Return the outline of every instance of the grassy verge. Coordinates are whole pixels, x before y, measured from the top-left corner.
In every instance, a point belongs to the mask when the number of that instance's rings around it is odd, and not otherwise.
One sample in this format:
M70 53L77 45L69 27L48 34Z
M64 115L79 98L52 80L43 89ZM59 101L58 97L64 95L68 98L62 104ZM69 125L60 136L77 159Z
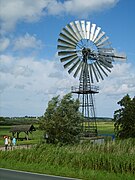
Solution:
M14 161L8 162L4 160L1 161L1 165L0 167L4 168L8 168L11 169L24 171L33 172L44 174L48 174L52 175L69 177L76 178L78 178L86 180L134 180L134 175L126 173L122 174L118 173L112 173L105 171L92 170L78 169L60 166L53 165L49 165L45 163L44 164L32 163L27 163L27 164L23 162L18 162Z
M83 144L71 146L61 146L63 147L51 145L46 144L38 146L34 148L30 149L17 150L4 152L0 151L0 155L1 162L0 167L11 168L35 172L51 174L58 175L74 177L84 179L94 179L96 180L101 179L106 180L104 179L112 180L116 179L120 179L124 180L125 179L130 180L134 179L135 169L135 139L130 139L128 140L112 142L108 142L107 144L98 145L88 144Z

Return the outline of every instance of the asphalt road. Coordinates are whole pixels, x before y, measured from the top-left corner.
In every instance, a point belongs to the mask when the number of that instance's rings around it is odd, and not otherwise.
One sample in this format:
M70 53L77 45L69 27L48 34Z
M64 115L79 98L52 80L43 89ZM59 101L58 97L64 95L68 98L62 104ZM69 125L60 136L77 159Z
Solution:
M78 179L63 177L57 176L53 176L44 174L40 174L27 172L12 170L8 169L0 168L0 180L76 180Z

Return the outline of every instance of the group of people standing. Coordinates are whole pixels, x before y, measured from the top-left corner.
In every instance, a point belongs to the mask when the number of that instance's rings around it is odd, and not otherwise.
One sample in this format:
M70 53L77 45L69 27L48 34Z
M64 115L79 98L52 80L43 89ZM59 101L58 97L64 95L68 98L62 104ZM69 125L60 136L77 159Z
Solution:
M8 137L9 136L4 136L5 146L5 150L7 150L9 146L10 147L12 151L12 146L15 146L16 144L16 138L15 137L11 138L10 136Z

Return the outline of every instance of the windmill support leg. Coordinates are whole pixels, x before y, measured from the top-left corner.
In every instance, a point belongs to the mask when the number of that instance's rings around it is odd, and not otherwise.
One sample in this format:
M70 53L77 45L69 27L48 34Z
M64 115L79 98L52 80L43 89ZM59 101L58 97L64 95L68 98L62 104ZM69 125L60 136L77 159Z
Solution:
M82 89L81 84L81 82L79 88L76 88L72 87L72 93L74 93L78 94L78 98L80 102L80 111L82 114L84 118L83 119L82 125L82 129L84 136L90 137L93 136L97 136L97 129L96 116L95 109L94 94L98 93L98 91L97 87L92 85L85 87L85 89Z

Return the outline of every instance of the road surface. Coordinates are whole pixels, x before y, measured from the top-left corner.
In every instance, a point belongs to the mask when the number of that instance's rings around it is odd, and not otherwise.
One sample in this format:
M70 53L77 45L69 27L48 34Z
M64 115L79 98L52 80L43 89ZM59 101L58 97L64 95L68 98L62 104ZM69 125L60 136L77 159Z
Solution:
M58 176L54 176L43 174L33 173L20 171L12 170L8 169L0 168L0 180L76 180L78 179L63 177Z

